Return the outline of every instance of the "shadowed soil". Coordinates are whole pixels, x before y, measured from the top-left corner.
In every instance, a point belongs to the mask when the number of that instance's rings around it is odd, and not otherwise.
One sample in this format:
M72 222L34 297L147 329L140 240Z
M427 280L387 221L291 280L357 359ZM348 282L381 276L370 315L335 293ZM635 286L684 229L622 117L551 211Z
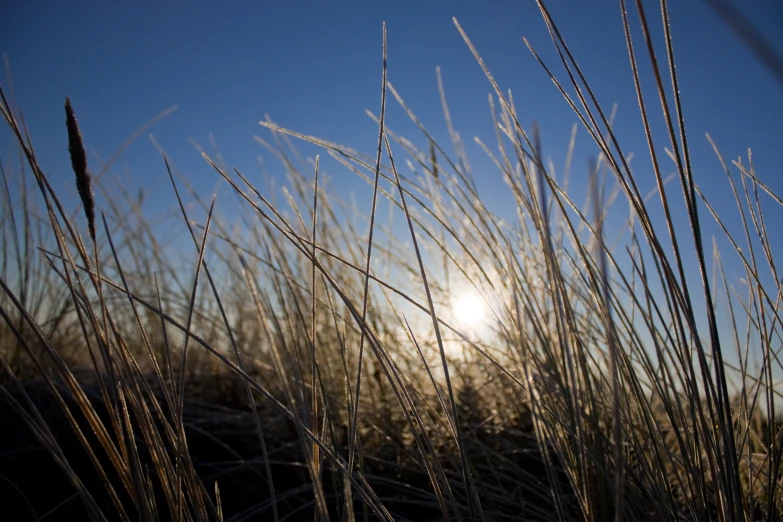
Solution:
M199 478L213 500L215 480L219 485L223 513L225 520L272 520L272 505L262 451L252 414L240 401L228 397L187 401L183 418L189 453ZM467 439L466 446L485 512L491 520L519 520L553 509L547 477L529 425L492 430L469 424L462 427ZM0 432L0 492L4 509L18 520L87 520L88 513L72 482L7 398L0 402L0 415L5 426ZM363 433L363 476L395 520L443 520L442 512L414 442L402 442L397 435L376 430ZM294 425L280 414L260 410L280 519L314 520L314 492ZM43 381L27 382L26 390L74 471L110 520L118 514L105 486L58 403ZM62 388L62 394L115 487L131 519L139 519L133 503L72 397ZM436 448L462 516L470 518L457 453L451 447ZM341 476L326 459L321 471L330 516L339 520L345 505ZM172 518L145 444L139 435L137 446L142 467L155 485L157 514L163 520ZM107 409L97 388L84 388L97 412L111 433ZM363 518L364 506L360 495L354 490L355 514ZM338 450L345 456L345 429L336 436ZM561 500L568 498L566 478L560 473ZM30 411L19 389L9 388L17 401ZM379 519L370 512L369 520ZM455 505L449 504L452 517Z

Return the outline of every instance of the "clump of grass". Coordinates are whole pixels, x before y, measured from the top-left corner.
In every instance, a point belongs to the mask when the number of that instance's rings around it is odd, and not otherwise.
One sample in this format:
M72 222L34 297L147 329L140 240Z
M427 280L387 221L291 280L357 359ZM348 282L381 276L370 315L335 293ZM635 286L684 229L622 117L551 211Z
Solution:
M583 209L545 160L537 131L522 126L512 97L499 87L461 26L455 23L493 88L489 112L497 131L495 151L478 140L508 186L519 211L514 221L497 215L480 197L458 134L453 131L440 75L439 88L456 158L448 156L386 78L385 29L378 148L374 156L264 122L275 143L256 138L280 159L290 183L276 195L266 195L239 171L201 154L238 199L242 228L232 229L215 215L216 200L207 201L180 178L171 159L163 155L184 236L190 253L176 259L126 187L97 214L82 142L69 100L65 99L69 148L94 250L90 254L37 160L25 128L0 89L1 110L39 190L28 191L26 167L18 165L21 206L12 205L11 179L3 168L3 257L0 302L1 412L12 428L3 432L0 472L3 490L29 518L86 518L98 520L357 520L777 520L782 512L781 423L775 420L781 289L759 194L781 203L747 162L724 168L739 210L744 238L734 238L700 190L691 167L665 1L662 12L668 69L659 65L642 4L636 1L644 44L665 118L664 131L688 220L684 228L672 218L676 199L664 178L637 69L640 60L622 1L625 34L663 220L657 226L653 201L642 194L610 121L544 5L540 9L567 73L568 84L549 74L600 152L588 165L590 204ZM319 177L320 159L304 169L288 136L311 142L373 189L373 204L359 231L356 213ZM491 313L486 332L476 337L455 323L448 308L459 288L468 288L483 298ZM630 209L625 250L608 247L603 227L615 198L625 198ZM386 119L387 93L396 100L422 132L422 146L393 132ZM714 254L714 276L710 280L703 228L706 208L734 249ZM749 290L745 298L733 293L721 263L726 254L740 258ZM33 483L19 465L21 451L34 455L39 475ZM394 211L403 215L405 235L392 233ZM613 177L617 189L607 197L601 177ZM377 212L388 203L390 220L384 228ZM696 271L685 265L686 251L696 255ZM726 331L719 328L719 311L728 316ZM675 97L663 95L666 74ZM753 346L762 362L750 367Z

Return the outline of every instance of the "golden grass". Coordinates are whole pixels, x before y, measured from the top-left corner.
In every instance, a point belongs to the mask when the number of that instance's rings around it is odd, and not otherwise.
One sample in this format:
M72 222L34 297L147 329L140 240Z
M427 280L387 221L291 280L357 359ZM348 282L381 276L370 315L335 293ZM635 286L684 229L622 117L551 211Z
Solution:
M782 204L748 163L724 168L744 225L745 238L734 238L699 189L691 169L666 5L662 2L668 67L655 56L642 3L634 3L642 21L641 45L632 39L623 1L624 28L657 190L654 201L642 194L609 120L543 4L540 10L568 74L565 82L552 78L601 153L589 164L591 217L545 162L538 132L520 124L512 97L499 87L461 26L454 22L494 89L489 111L497 132L497 149L484 148L508 186L519 212L515 221L500 218L479 195L463 151L450 158L387 81L385 27L378 146L375 156L263 122L276 144L257 139L280 159L290 180L279 206L239 172L201 155L237 196L243 227L233 229L216 217L217 198L208 202L177 176L172 160L163 154L190 254L177 258L135 200L124 191L98 206L92 190L104 192L98 175L93 188L73 108L66 98L66 123L77 187L93 249L82 242L79 218L67 212L37 160L26 129L1 89L1 111L28 166L11 175L3 167L2 270L0 277L0 413L7 423L0 439L0 493L30 519L153 520L778 520L782 512L781 423L772 421L776 410L781 288L761 206ZM373 188L367 231L355 229L353 211L319 178L320 160L316 157L313 176L298 167L287 137L311 142ZM666 185L635 64L643 57L650 62L665 118L663 130L683 199ZM480 295L491 312L486 333L476 337L455 324L448 308L460 286ZM610 248L603 236L611 199L620 197L632 208L624 248ZM388 92L422 131L424 147L394 133L385 121ZM724 231L734 250L714 253L711 272L703 233L705 209ZM741 261L749 291L743 298L732 292L721 260L730 254ZM455 150L465 151L452 128L440 75L439 88ZM686 226L674 222L672 210L681 200L688 218ZM405 220L405 234L389 233L395 211ZM607 199L599 178L613 178L618 189ZM377 216L383 204L389 204L391 222L384 228ZM403 154L416 171L411 176L399 171ZM684 264L685 253L696 255L697 271ZM672 82L674 98L663 97L664 81ZM17 182L22 204L13 203L12 184ZM659 202L663 227L650 218ZM758 368L750 367L751 349L762 361Z

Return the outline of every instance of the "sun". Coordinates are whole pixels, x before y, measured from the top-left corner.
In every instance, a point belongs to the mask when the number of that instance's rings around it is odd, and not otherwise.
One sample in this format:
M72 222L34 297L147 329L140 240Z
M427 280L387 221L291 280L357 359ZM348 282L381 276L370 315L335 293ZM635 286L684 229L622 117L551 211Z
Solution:
M467 291L459 294L453 303L453 312L458 325L464 328L471 329L475 329L482 324L486 313L486 307L483 301L479 295L472 291Z

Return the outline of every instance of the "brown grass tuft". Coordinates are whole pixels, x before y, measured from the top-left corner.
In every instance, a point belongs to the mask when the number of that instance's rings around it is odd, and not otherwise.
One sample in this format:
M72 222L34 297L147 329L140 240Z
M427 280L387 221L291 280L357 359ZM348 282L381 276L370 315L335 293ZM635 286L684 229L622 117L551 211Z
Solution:
M86 154L77 121L69 98L67 96L65 100L66 122L69 145L69 151L73 170L75 174L77 189L85 210L85 213L88 220L89 232L91 237L95 242L95 208L94 195L92 189L91 177L88 171Z

